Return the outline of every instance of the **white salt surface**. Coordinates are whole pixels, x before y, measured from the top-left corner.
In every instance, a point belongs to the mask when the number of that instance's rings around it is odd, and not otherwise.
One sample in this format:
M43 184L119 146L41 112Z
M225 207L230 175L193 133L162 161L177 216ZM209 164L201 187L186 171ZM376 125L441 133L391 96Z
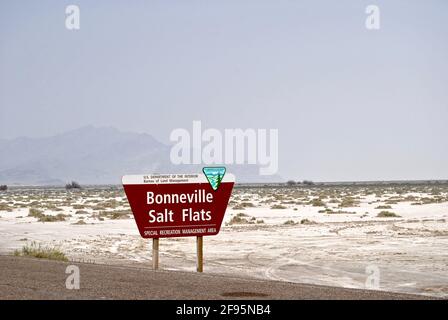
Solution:
M401 216L396 218L380 218L376 216L380 209L375 209L384 199L369 195L363 198L358 207L338 209L330 203L327 207L351 213L336 214L318 213L324 208L303 204L286 205L286 209L271 209L269 204L256 203L256 207L237 210L228 207L220 235L204 238L205 272L284 281L357 288L371 288L369 280L369 270L379 270L379 290L424 294L448 298L448 202L413 205L409 202L400 202L387 209ZM28 217L28 208L15 208L12 212L0 211L0 254L9 254L34 240L43 245L56 246L66 253L69 258L78 261L151 267L151 241L140 238L133 218L118 220L106 219L102 222L91 216L92 210L86 207L87 214L83 216L86 225L75 225L82 215L75 215L76 210L62 206L63 213L72 215L66 222L37 222L36 218ZM160 239L160 268L195 272L195 238ZM239 212L264 223L225 225ZM289 219L298 224L284 225ZM45 214L62 213L46 210ZM301 224L302 219L308 219L308 224Z

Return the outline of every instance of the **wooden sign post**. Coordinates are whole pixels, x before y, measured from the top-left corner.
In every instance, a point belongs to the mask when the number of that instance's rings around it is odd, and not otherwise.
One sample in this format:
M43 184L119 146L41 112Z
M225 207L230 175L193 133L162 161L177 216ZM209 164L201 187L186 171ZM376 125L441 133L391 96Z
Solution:
M152 257L153 265L153 269L156 270L158 269L159 261L159 238L153 238L153 248Z
M203 272L203 236L197 236L197 272Z

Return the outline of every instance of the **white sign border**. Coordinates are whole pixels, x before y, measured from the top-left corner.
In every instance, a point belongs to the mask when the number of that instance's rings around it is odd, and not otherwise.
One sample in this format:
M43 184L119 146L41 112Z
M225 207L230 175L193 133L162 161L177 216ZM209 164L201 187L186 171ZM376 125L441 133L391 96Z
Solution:
M180 184L203 183L209 183L206 177L203 173L198 173L182 174L177 173L173 174L156 174L124 175L122 178L122 185L134 185L157 184ZM235 176L230 173L225 173L223 178L222 183L229 182L235 182Z

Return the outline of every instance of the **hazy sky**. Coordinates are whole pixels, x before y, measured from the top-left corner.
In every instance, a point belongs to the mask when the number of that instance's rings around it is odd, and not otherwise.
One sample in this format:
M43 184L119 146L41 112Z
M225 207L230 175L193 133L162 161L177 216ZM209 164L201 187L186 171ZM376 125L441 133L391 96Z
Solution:
M327 181L344 180L409 179L448 178L448 0L342 1L257 0L221 1L78 1L24 1L0 0L0 138L33 137L52 135L89 124L113 126L124 130L149 133L166 144L172 130L177 127L190 128L193 120L202 120L203 126L217 128L279 128L279 174L286 178ZM72 32L65 28L65 6L76 3L81 8L81 30ZM371 32L365 28L365 7L370 4L379 5L381 12L381 30Z

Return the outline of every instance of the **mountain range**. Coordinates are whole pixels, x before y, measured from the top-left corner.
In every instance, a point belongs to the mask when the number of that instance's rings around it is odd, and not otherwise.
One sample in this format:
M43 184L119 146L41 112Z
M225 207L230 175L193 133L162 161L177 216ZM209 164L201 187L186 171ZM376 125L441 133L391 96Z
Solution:
M198 172L202 171L202 166L196 165L173 165L170 160L170 152L171 146L161 143L150 135L145 133L124 132L112 127L102 127L87 126L50 137L38 138L32 138L22 137L9 140L0 139L0 184L17 185L61 185L73 180L83 184L120 184L122 175L131 174ZM228 172L235 173L238 182L277 182L282 179L277 176L259 176L257 165L233 165L227 167Z

